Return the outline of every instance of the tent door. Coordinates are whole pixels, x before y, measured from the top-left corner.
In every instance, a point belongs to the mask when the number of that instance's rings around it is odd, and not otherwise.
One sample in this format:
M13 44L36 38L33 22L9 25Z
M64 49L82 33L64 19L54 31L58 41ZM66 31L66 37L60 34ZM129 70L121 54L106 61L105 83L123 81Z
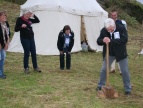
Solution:
M84 18L85 17L81 16L81 34L80 32L81 36L81 44L83 51L94 51L90 46L88 42L88 40L86 30Z
M86 31L85 25L84 18L85 17L81 16L81 42L85 42L88 43L88 41Z
M83 15L82 17L81 15L81 46L83 51L90 51L91 49L88 43L88 40L86 30L84 19Z

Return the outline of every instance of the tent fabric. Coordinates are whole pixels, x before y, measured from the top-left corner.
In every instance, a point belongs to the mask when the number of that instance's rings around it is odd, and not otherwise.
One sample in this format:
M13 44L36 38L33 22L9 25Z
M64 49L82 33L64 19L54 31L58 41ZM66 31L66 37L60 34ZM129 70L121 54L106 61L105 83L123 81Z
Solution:
M141 52L137 53L139 54L143 54L143 50L142 48Z
M98 4L96 0L27 0L27 1L23 6L22 4L21 9L29 9L33 11L35 11L40 10L38 11L47 10L52 11L52 10L56 11L60 11L69 13L77 15L95 16L106 16L107 14L107 12L103 10L99 4Z
M103 21L107 18L105 17L89 17L85 16L84 19L86 31L88 38L87 36L88 43L92 49L98 51L96 52L101 51L102 51L102 46L97 45L97 42L96 41L99 35L100 35L100 31L103 26L104 26L103 23ZM91 27L91 25L94 25L94 27Z
M100 33L101 28L103 27L104 21L108 16L107 12L103 10L100 6L95 0L48 0L27 0L27 2L21 6L22 10L26 9L30 10L36 15L37 15L40 20L40 23L31 25L33 26L36 46L36 50L37 54L46 55L59 55L59 52L57 48L57 43L58 35L61 29L63 29L64 25L70 25L71 29L74 31L75 35L75 42L73 47L72 52L76 52L81 50L80 31L81 33L81 15L83 15L85 23L85 28L87 32L88 43L92 49L99 51L102 51L102 47L99 47L96 42L96 40ZM23 49L20 42L20 36L19 32L15 32L12 40L9 47L8 51L13 52L19 52L23 53Z

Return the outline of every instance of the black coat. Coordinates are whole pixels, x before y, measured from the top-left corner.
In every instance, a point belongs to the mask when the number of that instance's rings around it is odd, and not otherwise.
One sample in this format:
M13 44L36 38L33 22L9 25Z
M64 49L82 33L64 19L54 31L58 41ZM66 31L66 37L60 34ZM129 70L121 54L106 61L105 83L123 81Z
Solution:
M31 25L27 24L29 23L25 21L20 17L18 17L16 23L15 28L15 32L21 31L20 32L20 37L29 39L34 37L34 33ZM34 15L34 19L31 18L27 20L31 21L31 23L39 23L40 22L36 15ZM22 26L21 28L22 24L26 24L28 26L26 28L22 28Z
M111 38L110 33L104 28L102 29L100 35L97 40L97 44L101 46L103 45L103 58L105 57L106 53L106 45L107 44L103 43L103 38L105 37L109 37L111 40L110 44L109 45L109 55L111 56L115 56L117 62L121 60L126 58L127 56L126 44L128 40L128 38L127 31L123 25L120 25L116 24L116 29L112 35L112 40ZM114 33L116 32L119 32L120 38L121 39L115 39Z
M3 49L5 46L4 42L2 29L1 24L0 25L0 43L2 46ZM10 27L8 22L6 22L7 27L9 30L9 38L10 36ZM6 42L8 40L6 34L5 36Z
M65 42L65 38L64 33L65 32L61 31L58 36L57 47L59 51L63 51L64 46ZM72 49L74 44L74 32L71 32L70 41L68 49L68 52L71 52Z

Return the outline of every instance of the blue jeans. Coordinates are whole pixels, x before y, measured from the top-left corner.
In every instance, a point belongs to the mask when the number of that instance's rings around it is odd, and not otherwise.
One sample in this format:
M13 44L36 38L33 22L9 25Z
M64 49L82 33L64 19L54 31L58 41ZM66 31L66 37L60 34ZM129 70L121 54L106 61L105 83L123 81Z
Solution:
M37 69L37 63L36 50L35 42L34 38L30 39L20 38L21 39L21 43L23 47L24 51L24 56L23 61L25 70L27 68L29 68L28 63L29 65L29 56L31 52L32 61L34 70L36 67Z
M118 62L120 67L121 73L122 71L122 77L125 91L130 92L131 90L130 79L130 75L128 69L128 62L126 57L125 59L121 60ZM101 87L105 85L106 77L106 59L104 59L102 66L102 68L100 74L100 79L98 83L98 87ZM112 63L115 59L115 57L114 56L109 56L109 66L110 68Z
M6 54L5 50L3 49L1 49L0 52L0 75L3 75L4 69L4 65Z

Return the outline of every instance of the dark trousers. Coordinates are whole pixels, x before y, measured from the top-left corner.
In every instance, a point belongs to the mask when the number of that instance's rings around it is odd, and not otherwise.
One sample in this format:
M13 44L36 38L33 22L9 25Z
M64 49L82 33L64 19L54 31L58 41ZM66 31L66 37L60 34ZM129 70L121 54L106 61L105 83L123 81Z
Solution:
M70 53L66 53L66 69L70 69L71 63L71 54ZM64 69L65 65L65 59L64 61L65 56L64 58L65 54L64 53L62 54L60 54L60 68L63 69Z
M21 38L21 43L23 47L24 51L24 56L23 60L24 66L25 69L30 67L28 66L29 62L29 56L31 52L32 61L34 70L36 67L37 69L37 63L36 50L35 42L34 38L30 39Z

